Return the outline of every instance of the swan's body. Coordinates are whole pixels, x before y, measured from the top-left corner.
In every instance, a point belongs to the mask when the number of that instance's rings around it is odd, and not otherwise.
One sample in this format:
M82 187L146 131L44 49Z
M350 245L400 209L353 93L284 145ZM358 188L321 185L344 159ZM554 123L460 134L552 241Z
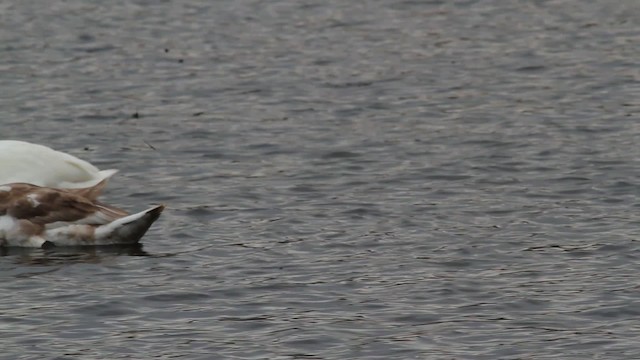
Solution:
M0 184L19 183L27 183L40 186L60 188L84 188L93 186L110 177L118 170L100 170L88 162L62 152L57 151L45 146L16 140L0 140Z
M104 181L91 188L66 190L43 187L22 183L0 185L0 246L38 247L128 244L137 243L163 210L164 206L160 205L138 213L130 215L118 208L99 203L96 199L105 183Z

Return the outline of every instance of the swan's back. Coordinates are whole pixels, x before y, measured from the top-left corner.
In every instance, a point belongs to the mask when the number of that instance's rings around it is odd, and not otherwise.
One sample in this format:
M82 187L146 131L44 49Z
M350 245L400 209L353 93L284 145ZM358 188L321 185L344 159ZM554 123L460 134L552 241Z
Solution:
M62 152L57 151L45 146L16 140L0 140L0 184L20 182L32 184L40 186L60 188L81 188L90 187L113 175L118 170L100 170L88 162Z

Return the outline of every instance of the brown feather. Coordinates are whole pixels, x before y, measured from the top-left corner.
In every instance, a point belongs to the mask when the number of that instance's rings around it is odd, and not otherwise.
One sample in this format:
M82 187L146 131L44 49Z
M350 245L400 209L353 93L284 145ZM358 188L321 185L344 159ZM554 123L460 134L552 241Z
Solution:
M102 181L91 187L86 188L72 189L66 189L64 190L75 194L85 198L91 201L96 201L101 194L107 183L107 179L102 180Z
M104 184L100 183L92 188L68 190L40 187L29 184L16 183L5 185L11 187L10 191L0 191L0 215L8 214L18 219L26 219L36 224L42 225L55 222L71 222L81 220L99 213L99 216L92 217L96 225L110 222L129 214L121 209L92 201L100 192ZM84 195L91 197L87 199Z

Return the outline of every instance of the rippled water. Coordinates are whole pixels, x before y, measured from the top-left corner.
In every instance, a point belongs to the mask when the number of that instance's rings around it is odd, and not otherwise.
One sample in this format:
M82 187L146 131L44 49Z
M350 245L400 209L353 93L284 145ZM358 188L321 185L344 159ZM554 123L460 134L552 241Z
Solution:
M43 143L121 172L110 183L107 200L133 211L161 201L169 207L137 248L57 249L53 251L13 249L0 252L0 359L172 359L531 359L638 358L637 319L640 300L638 202L640 163L638 109L639 88L638 1L392 1L248 0L159 2L155 1L92 2L73 0L48 2L5 2L0 5L0 82L1 136Z

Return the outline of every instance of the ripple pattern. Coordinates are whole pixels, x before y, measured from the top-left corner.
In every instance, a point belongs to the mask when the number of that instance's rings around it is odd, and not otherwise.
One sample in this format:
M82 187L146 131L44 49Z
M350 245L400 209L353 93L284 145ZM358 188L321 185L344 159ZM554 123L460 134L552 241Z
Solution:
M169 206L138 247L40 250L6 249L0 250L0 359L492 359L633 359L640 351L637 339L639 234L638 195L640 172L638 58L638 1L431 1L243 0L156 2L142 0L107 2L70 0L41 3L25 1L0 3L0 98L2 137L29 140L67 151L103 167L122 170L109 185L106 200L133 211L161 201Z

